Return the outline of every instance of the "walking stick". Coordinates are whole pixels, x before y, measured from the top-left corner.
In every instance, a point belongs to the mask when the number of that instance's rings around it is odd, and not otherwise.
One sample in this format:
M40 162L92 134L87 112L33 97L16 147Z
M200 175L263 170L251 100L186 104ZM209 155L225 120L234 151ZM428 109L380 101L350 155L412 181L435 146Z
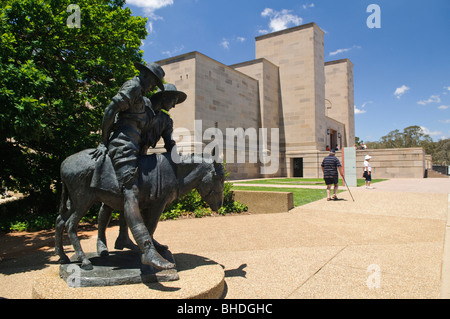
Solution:
M354 202L355 201L350 190L346 181L344 175L341 175L346 186L350 194L353 201Z

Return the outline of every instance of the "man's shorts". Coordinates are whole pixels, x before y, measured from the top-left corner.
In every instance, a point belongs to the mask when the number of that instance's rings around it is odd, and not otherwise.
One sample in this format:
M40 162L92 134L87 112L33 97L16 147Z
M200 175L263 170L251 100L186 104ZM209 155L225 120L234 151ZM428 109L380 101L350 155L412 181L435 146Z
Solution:
M326 186L327 185L338 184L339 181L338 176L334 176L336 177L326 177L324 178Z

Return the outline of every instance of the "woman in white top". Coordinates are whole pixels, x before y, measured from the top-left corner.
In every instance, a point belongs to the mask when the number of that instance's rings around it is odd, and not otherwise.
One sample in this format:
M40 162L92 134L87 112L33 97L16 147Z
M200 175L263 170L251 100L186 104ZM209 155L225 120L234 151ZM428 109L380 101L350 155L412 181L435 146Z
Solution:
M373 187L370 186L372 174L371 176L371 166L369 162L372 157L368 155L365 156L364 167L364 172L365 182L366 188L372 189Z

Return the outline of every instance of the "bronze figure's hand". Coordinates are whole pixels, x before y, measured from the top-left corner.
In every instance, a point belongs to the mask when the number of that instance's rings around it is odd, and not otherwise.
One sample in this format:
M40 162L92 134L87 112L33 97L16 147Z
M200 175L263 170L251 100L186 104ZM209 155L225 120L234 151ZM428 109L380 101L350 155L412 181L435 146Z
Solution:
M107 149L105 145L102 142L97 148L97 149L90 153L90 154L94 160L99 161L97 160L101 158L104 162L107 153Z

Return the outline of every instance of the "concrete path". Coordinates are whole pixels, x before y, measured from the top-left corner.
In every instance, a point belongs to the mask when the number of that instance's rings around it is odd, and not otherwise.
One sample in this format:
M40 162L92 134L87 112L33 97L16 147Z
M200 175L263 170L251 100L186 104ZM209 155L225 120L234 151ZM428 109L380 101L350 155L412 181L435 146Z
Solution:
M392 180L375 184L376 189L350 188L355 201L353 202L348 191L341 193L339 201L320 200L294 209L288 213L268 214L259 214L166 221L159 224L155 237L160 242L168 245L173 253L189 253L214 260L224 267L226 284L226 298L439 298L441 293L441 270L443 262L447 215L449 210L450 179L411 179L407 180ZM56 261L51 249L47 248L28 256L5 260L0 263L0 296L8 298L29 298L31 294L31 283L35 275ZM87 233L82 243L85 251L95 251L95 233ZM108 242L113 243L118 232L117 226L108 229ZM443 278L447 278L444 271Z
M374 190L380 191L391 192L407 192L430 193L441 193L446 194L450 193L450 178L426 178L424 179L393 179L386 181L373 184Z

